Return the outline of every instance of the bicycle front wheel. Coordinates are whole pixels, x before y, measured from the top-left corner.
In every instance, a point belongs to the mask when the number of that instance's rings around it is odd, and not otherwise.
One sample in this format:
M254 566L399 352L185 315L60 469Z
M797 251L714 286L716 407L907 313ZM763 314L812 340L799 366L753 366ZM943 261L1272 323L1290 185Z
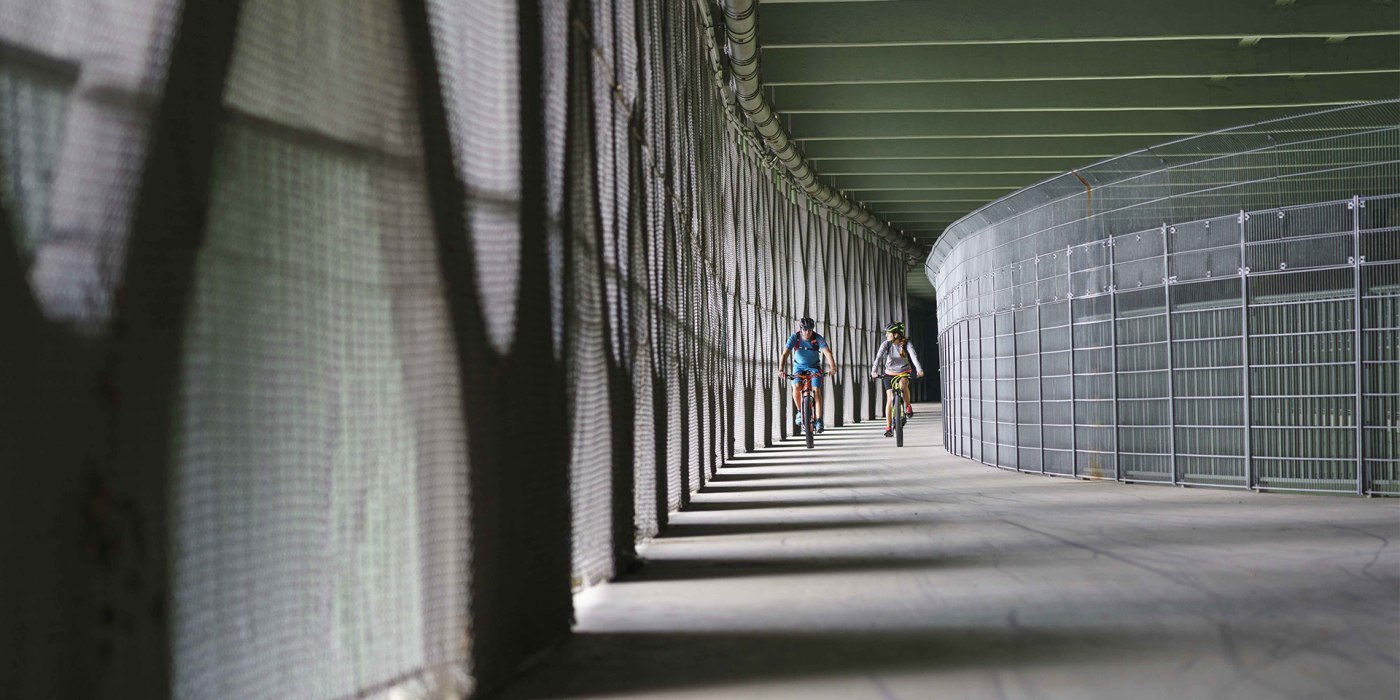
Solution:
M813 404L812 397L809 395L803 397L803 430L805 437L805 442L808 449L814 448L814 434Z
M904 413L902 392L895 390L892 405L892 409L894 413L892 419L894 427L897 447L902 447L904 440L904 427L906 420Z

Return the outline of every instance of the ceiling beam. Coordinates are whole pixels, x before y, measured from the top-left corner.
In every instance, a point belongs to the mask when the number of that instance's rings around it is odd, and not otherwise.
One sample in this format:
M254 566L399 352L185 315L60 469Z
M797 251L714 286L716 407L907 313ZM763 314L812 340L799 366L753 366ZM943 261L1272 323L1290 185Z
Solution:
M1246 78L1097 81L1069 84L1062 82L1030 82L1011 85L992 83L948 83L769 86L769 98L777 111L787 114L820 113L1061 111L1119 111L1139 109L1170 110L1218 109L1263 106L1317 107L1400 96L1400 57L1393 72L1356 75Z
M929 159L884 159L876 158L823 161L817 168L822 175L867 174L962 174L1059 173L1081 164L1084 159L1080 157L1027 157L1019 159L989 159L967 158Z
M1051 80L1100 80L1264 75L1275 76L1392 71L1397 68L1400 36L1357 37L1334 45L1319 39L1274 40L1243 48L1233 41L1175 42L1146 42L1127 47L1111 44L1073 44L874 47L769 51L762 54L762 76L767 86L938 82L989 82Z
M868 190L914 189L918 190L969 189L996 189L1019 188L1046 179L1048 175L1024 174L996 175L933 174L917 175L835 175L821 173L837 189L853 192Z
M1255 122L1297 113L1296 109L1267 108L1181 112L1147 110L1124 112L962 113L949 114L897 113L869 114L805 114L784 116L790 133L796 139L873 139L918 137L1007 139L1050 136L1091 137L1110 136L1149 136L1153 142Z
M1057 41L1128 41L1163 38L1312 36L1357 35L1400 28L1400 15L1394 2L1375 2L1371 0L1314 0L1283 5L1273 0L1179 0L1145 3L1116 0L1080 0L1048 6L1041 0L980 0L976 2L894 2L760 3L759 16L763 45L768 48L791 46L908 43L1017 43Z
M1197 217L1196 208L1209 211L1205 216L1215 216L1241 208L1249 210L1266 209L1281 202L1320 196L1316 183L1284 181L1266 185L1241 183L1237 186L1224 186L1195 193L1160 205L1166 220L1186 220ZM1340 174L1329 183L1329 192L1358 192L1365 193L1389 191L1393 182L1385 177L1372 174ZM858 198L884 219L893 218L879 212L881 198L895 199L894 195L869 191ZM1010 192L974 199L955 199L966 207L964 215L1000 198ZM1117 192L1112 194L1126 198L1124 202L1141 203L1144 192ZM1097 200L1098 206L1111 209L1117 206L1115 198ZM1148 191L1165 185L1144 185L1143 190ZM1151 209L1139 207L1137 211L1146 212ZM930 202L944 207L948 203Z
M917 236L940 232L946 228L958 219L952 219L943 221L915 222L888 222L892 228L905 234Z
M1119 154L1159 144L1161 139L1139 136L1101 136L1090 138L1055 137L1017 139L1004 141L988 140L974 142L954 139L895 139L882 141L844 140L813 141L801 144L801 149L820 170L824 163L852 159L933 159L956 158L1001 159L1025 158L1029 156L1077 159L1084 163L1095 162Z
M848 190L905 188L938 189L953 187L967 187L980 188L1005 185L1026 186L1069 171L1055 170L1042 172L1002 173L892 173L846 174L823 173L835 187ZM1338 157L1340 149L1328 149L1325 145L1315 151L1296 149L1273 149L1274 157L1266 159L1235 159L1210 163L1200 166L1177 167L1174 171L1185 176L1198 177L1204 172L1227 176L1232 180L1263 179L1277 174L1281 167L1292 173L1303 167L1318 170L1331 168L1346 160ZM1104 183L1138 176L1161 165L1160 159L1129 158L1103 164L1092 169L1095 183ZM1391 144L1366 147L1375 162L1400 162L1400 145Z
M1019 189L1020 187L980 188L928 190L892 189L883 190L875 189L852 191L852 197L863 204L870 205L883 201L956 202L972 205L970 209Z
M901 203L895 202L893 203L878 203L869 205L872 210L884 218L919 215L938 215L949 214L960 215L970 209L966 204L946 204L934 202L911 202Z
M926 205L947 206L970 205L971 209L990 201L984 196L975 196L959 199L946 196L935 198L917 194L905 193L892 193L884 195L879 195L872 193L865 193L859 200L873 211L878 208L888 206Z

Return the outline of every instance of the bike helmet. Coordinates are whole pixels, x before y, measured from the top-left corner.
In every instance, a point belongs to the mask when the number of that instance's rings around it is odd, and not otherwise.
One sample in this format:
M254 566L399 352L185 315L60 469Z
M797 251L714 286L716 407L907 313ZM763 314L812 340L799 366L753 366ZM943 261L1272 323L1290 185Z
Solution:
M799 322L799 329L803 331L815 330L815 321L809 317L802 317Z
M905 335L905 324L901 321L894 321L885 328L885 331L895 333L902 336Z

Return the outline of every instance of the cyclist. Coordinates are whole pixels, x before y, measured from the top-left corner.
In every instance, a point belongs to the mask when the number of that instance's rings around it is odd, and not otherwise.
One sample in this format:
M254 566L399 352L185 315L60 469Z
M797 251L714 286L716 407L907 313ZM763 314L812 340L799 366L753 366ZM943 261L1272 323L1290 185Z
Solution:
M902 408L905 415L912 415L913 411L910 399L908 384L911 368L921 378L924 374L916 352L905 336L905 324L901 321L895 321L886 328L886 339L878 349L871 367L871 378L881 378L887 395L885 437L893 437L892 418L894 413L892 380L897 375L906 375L898 378L899 386L903 393L904 406ZM883 364L884 376L879 373Z
M826 339L815 331L815 321L804 316L799 322L799 330L789 336L780 355L778 375L791 380L794 408L794 421L799 427L802 423L799 375L810 374L814 401L813 427L817 433L824 433L822 395L822 360L824 357L831 375L836 375L836 363ZM793 372L790 376L786 371L789 356L793 359Z

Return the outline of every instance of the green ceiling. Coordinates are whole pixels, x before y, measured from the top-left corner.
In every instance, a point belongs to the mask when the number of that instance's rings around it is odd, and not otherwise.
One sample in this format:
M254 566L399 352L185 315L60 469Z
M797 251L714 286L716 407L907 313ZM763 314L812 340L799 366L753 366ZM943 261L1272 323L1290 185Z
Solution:
M771 103L816 169L834 187L929 246L948 224L993 199L1052 176L1111 156L1188 135L1334 105L1400 96L1400 6L1393 0L1078 0L1064 4L1033 0L878 0L854 1L762 0L759 11L762 77ZM932 292L919 269L910 272L911 293L925 297Z

